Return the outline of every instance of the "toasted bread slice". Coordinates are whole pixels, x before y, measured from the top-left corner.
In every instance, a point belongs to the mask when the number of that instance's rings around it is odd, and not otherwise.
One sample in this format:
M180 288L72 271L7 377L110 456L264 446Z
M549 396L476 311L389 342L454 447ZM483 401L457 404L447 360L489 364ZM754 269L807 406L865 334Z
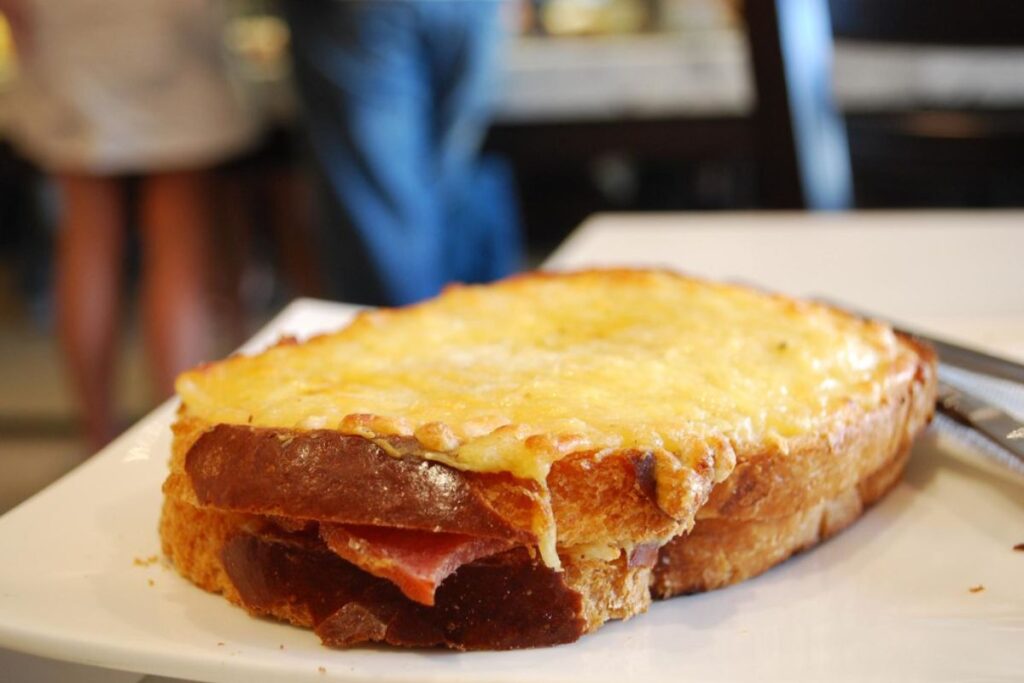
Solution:
M905 467L914 438L925 428L934 415L937 388L936 355L930 347L913 338L900 335L899 340L917 359L915 371L880 399L876 408L831 436L827 446L806 447L786 455L776 452L740 453L734 473L714 490L708 503L698 512L698 520L691 533L675 538L662 548L652 578L652 592L658 599L716 589L753 577L841 532L897 484Z
M661 549L652 577L651 590L653 597L662 599L721 588L756 576L834 536L852 524L871 506L891 490L899 481L909 455L909 449L905 448L877 470L852 486L806 507L780 517L761 519L738 519L715 517L700 520L689 534L676 538Z
M657 547L690 530L710 495L706 517L761 518L800 511L890 456L864 444L854 434L902 433L923 357L886 327L821 305L657 271L612 270L523 276L485 287L458 287L421 306L362 314L349 328L302 343L287 342L254 357L235 357L185 373L177 384L183 403L176 426L163 529L166 550L188 577L254 610L316 627L328 616L295 605L267 608L239 587L246 574L228 571L235 537L248 533L244 554L266 573L283 552L318 575L322 562L342 562L398 591L437 619L473 572L511 572L572 602L576 635L609 618L625 618L647 607L635 588L648 582ZM407 534L430 534L468 560L432 589L423 581L451 563L437 562L405 581L395 578L394 549L422 547ZM369 627L365 601L350 609L332 601L344 614L330 620L330 644L367 638L402 643L406 626ZM495 633L491 644L447 635L435 641L455 647L506 647L555 642L546 626L513 644ZM174 519L191 516L225 532L194 561L197 537ZM832 482L817 494L789 503L767 492L776 485L800 492L818 478ZM397 547L369 549L356 525L397 530L371 538L399 538ZM265 529L302 534L314 528L313 538L284 538ZM745 465L740 478L729 477L736 460ZM485 558L479 548L507 548Z

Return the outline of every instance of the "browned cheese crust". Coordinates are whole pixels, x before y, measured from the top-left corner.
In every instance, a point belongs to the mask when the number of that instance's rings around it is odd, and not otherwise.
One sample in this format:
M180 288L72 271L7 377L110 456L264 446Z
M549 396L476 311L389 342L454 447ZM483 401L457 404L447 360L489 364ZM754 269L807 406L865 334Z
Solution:
M900 479L914 439L927 425L933 416L937 386L936 359L933 349L905 335L900 341L913 351L916 367L908 384L896 386L875 411L846 426L837 434L821 437L816 448L809 445L787 454L769 451L751 455L739 453L735 473L714 489L707 505L698 514L698 520L690 534L676 538L661 549L652 580L652 592L657 599L715 589L753 577L838 533L858 519L868 507L882 498Z

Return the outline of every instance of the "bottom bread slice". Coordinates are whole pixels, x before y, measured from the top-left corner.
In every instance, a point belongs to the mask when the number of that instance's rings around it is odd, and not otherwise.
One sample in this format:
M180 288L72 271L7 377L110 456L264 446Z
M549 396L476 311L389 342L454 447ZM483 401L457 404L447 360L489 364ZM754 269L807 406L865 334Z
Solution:
M748 520L724 518L711 518L699 520L689 535L674 539L661 549L652 575L651 592L655 598L665 598L717 589L758 575L783 562L795 554L809 549L837 534L852 524L872 505L878 501L899 482L910 453L910 443L906 444L879 468L839 494L791 514L777 518Z
M572 642L610 619L625 619L647 610L651 600L721 588L757 575L835 535L853 523L899 481L911 451L908 444L880 467L837 495L782 518L746 520L711 518L700 520L689 535L677 538L661 549L653 571L646 562L634 567L625 553L610 561L570 552L561 553L563 571L556 573L522 547L464 565L440 586L434 608L413 603L388 581L374 577L330 552L314 534L289 533L267 518L200 508L169 495L165 500L160 527L163 549L181 574L205 590L218 593L257 616L266 616L315 630L327 646L348 646L366 641L422 647L441 645L458 649L514 649Z
M327 550L314 534L288 533L266 518L201 508L171 496L165 499L160 529L164 552L181 574L205 590L216 592L257 616L270 617L315 630L327 646L348 646L366 641L424 647L441 645L458 649L511 649L569 643L611 619L626 619L647 610L651 597L664 598L716 589L753 577L837 534L858 519L868 507L882 498L899 480L909 456L908 446L852 487L831 498L787 516L764 520L704 519L686 537L679 537L661 549L656 566L633 566L625 553L610 561L573 553L562 553L563 572L554 572L521 547L465 565L440 586L435 607L424 607L404 597L391 582L370 575Z
M327 646L347 646L366 641L409 646L446 646L458 649L508 649L570 643L610 619L624 619L645 611L650 603L650 562L635 567L625 552L611 562L569 552L562 556L563 572L554 571L522 547L464 565L440 585L433 608L410 601L391 582L368 574L329 551L314 534L288 533L266 518L201 508L173 497L167 497L161 519L161 534L164 552L184 576L206 590L220 593L252 614L275 618L315 630Z

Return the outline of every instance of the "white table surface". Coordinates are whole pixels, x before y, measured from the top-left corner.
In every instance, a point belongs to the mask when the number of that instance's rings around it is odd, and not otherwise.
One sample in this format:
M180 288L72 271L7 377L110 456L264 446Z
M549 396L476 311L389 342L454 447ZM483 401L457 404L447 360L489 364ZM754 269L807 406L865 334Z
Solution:
M624 264L668 267L708 278L746 282L793 295L824 297L920 328L1024 359L1024 211L937 211L933 212L775 213L601 214L586 221L550 257L544 267L561 268Z
M577 268L598 265L662 265L709 277L746 281L784 292L825 296L1024 360L1024 212L916 212L831 215L769 214L602 215L585 222L547 262L548 268ZM138 675L70 665L0 650L0 681L136 681Z

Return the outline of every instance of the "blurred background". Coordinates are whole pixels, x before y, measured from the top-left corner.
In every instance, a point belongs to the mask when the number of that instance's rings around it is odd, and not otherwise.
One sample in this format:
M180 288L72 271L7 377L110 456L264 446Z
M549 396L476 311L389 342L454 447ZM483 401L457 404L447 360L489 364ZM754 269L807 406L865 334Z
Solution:
M215 1L0 0L0 513L65 472L169 395L173 373L200 360L223 356L296 295L394 305L431 295L447 280L482 281L536 265L588 215L602 211L672 211L1023 206L1024 202L1024 16L1016 1L806 0L529 0L443 2Z

